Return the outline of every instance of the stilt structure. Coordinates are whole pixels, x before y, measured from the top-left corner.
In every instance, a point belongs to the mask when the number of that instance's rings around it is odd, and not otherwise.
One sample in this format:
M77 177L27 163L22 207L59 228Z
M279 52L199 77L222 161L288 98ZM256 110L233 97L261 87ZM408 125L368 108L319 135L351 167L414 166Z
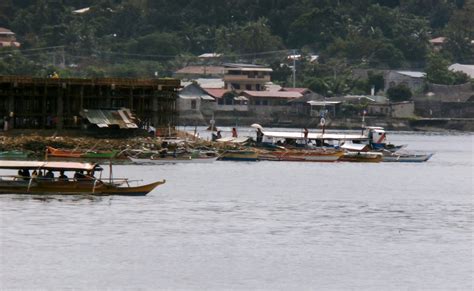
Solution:
M80 112L84 109L105 109L127 107L142 121L159 129L175 125L177 115L176 106L177 92L181 82L177 79L142 79L108 78L83 79L77 78L38 78L18 76L0 76L0 122L6 123L8 128L36 129L65 129L80 128L81 124Z

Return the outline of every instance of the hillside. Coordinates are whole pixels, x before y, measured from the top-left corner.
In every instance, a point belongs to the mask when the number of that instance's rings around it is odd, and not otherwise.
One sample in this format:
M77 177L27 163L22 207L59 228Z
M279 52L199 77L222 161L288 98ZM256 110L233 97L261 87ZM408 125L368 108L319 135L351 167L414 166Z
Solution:
M0 4L0 26L13 30L22 46L20 50L0 49L0 74L30 74L43 76L54 70L61 72L62 76L137 76L141 77L168 76L179 67L200 61L195 57L203 53L216 52L224 54L220 61L243 61L269 64L275 68L274 79L284 83L289 75L289 68L280 65L290 53L319 55L318 64L300 62L298 66L299 82L306 85L316 78L335 75L344 75L349 68L424 68L430 52L429 39L444 35L448 40L440 54L448 62L474 63L474 52L471 42L474 38L474 0L342 0L296 1L274 0L177 0L173 1L129 0L2 0Z

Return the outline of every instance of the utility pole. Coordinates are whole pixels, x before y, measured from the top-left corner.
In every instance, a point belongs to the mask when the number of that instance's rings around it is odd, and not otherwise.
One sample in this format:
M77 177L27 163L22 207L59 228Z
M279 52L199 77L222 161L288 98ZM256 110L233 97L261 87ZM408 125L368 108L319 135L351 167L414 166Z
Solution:
M297 50L293 49L293 66L292 70L293 74L293 88L295 88L296 76L296 51Z

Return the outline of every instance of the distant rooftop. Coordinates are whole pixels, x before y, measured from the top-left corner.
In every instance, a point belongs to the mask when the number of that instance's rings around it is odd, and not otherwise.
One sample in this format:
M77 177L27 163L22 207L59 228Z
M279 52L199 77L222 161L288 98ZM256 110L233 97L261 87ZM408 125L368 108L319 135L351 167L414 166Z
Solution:
M175 74L186 74L205 75L224 75L224 67L220 66L187 66L185 67L180 69L175 72Z
M229 92L229 90L225 89L206 88L205 88L203 88L209 95L215 98L222 98L225 93Z
M463 72L468 75L469 75L469 77L474 79L474 65L462 64L456 63L450 66L449 65L449 70L454 71L459 71Z
M434 38L428 41L431 43L434 44L442 44L446 41L446 37L436 37L438 38Z
M297 98L302 97L302 94L301 94L297 92L275 91L249 91L245 90L247 91L243 91L243 94L253 97L260 97L279 98Z
M407 76L415 78L424 78L426 75L427 74L423 72L413 71L395 71L398 73Z
M86 7L86 8L79 9L72 11L72 13L77 14L82 14L87 12L90 11L90 7Z
M296 92L297 92L301 94L304 94L310 92L311 92L311 90L307 88L294 88L288 87L285 87L281 88L281 91Z
M6 28L0 27L0 34L3 35L14 35L15 33L10 30Z
M201 88L210 88L219 89L224 88L224 82L222 79L218 78L198 78L196 79L191 81L181 82L182 86L186 86L194 82L195 82L200 85Z
M222 54L218 53L205 53L200 55L199 54L198 58L218 58L222 56Z

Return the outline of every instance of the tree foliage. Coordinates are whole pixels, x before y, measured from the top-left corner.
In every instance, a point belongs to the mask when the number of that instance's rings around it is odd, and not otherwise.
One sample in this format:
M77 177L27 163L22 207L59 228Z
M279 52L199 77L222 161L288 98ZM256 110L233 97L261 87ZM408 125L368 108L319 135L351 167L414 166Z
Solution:
M272 63L276 61L285 63L277 51L288 49L317 53L320 57L321 66L299 63L297 73L300 84L311 84L328 92L344 92L348 88L367 89L360 82L347 79L338 67L334 70L324 67L337 62L344 63L346 67L409 68L424 67L428 51L428 39L433 35L447 35L448 42L443 54L451 60L460 62L472 59L474 46L469 43L473 38L474 0L352 0L287 1L275 0L223 0L94 0L1 0L0 5L0 26L12 29L16 34L24 49L65 46L68 63L84 71L88 66L117 68L116 63L129 64L138 61L160 62L162 71L171 71L183 56L214 52L223 53L234 60ZM52 59L52 52L47 50L24 56L37 63L40 58L36 55L43 53L43 59ZM279 73L274 74L283 83L288 77L283 66ZM72 11L87 7L91 9L83 14ZM0 56L1 67L6 68L4 59Z
M411 91L406 85L400 84L395 86L388 89L387 92L387 96L389 97L390 101L395 102L406 101L410 100L412 96L412 92Z

